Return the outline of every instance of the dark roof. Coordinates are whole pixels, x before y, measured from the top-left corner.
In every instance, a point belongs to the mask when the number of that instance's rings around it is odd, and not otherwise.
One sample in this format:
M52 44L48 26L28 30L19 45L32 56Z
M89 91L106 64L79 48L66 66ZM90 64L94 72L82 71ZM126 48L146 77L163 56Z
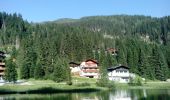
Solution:
M0 51L0 54L6 54L2 51Z
M117 66L111 67L106 70L113 70L121 68L130 69L129 67L123 65L119 65Z
M4 58L3 59L5 58L5 53L2 51L0 51L0 58Z
M73 62L69 62L69 64L79 65L77 66L81 65L80 64Z

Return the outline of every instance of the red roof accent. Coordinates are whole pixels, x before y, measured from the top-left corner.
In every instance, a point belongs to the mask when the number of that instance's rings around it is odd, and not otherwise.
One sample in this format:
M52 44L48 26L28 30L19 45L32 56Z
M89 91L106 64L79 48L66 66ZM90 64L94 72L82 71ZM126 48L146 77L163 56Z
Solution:
M109 48L105 50L107 50L107 51L112 53L113 52L119 51L115 48Z
M97 64L98 64L97 60L92 59L88 59L84 62L88 62L91 61Z
M95 68L96 70L98 63L97 61L92 59L89 59L85 61L80 64L83 64L83 68Z

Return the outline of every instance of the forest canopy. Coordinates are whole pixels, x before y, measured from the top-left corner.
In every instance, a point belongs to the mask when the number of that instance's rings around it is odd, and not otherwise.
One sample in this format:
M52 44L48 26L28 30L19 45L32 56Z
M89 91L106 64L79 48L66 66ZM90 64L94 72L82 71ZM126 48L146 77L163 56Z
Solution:
M17 53L13 57L16 61L16 67L19 69L20 73L19 77L23 79L35 78L38 79L51 79L59 82L62 81L70 81L70 73L68 65L70 61L80 62L89 59L94 59L98 60L100 67L102 64L102 68L107 68L111 66L121 64L125 65L129 67L131 72L139 75L145 78L155 80L165 80L170 77L170 55L170 34L170 16L167 16L159 18L147 16L142 16L136 15L132 16L128 15L98 16L85 17L78 19L63 19L55 21L38 23L30 23L24 20L20 14L8 14L4 12L0 12L0 45L1 49L7 53ZM117 55L113 55L105 51L109 48L115 48L118 50Z

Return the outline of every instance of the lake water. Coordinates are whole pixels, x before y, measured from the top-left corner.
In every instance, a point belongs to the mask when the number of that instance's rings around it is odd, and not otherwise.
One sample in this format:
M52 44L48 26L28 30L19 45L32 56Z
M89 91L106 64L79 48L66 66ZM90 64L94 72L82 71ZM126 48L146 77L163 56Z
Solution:
M118 90L106 91L100 92L82 93L70 93L46 94L16 94L4 95L0 95L0 100L170 100L170 90L162 89L130 89L126 90Z

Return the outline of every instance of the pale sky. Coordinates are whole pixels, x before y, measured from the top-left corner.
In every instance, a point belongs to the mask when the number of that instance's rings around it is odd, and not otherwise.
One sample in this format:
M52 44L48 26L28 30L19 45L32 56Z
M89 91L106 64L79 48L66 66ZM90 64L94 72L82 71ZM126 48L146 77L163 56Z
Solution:
M24 20L28 20L30 23L31 21L36 22L49 21L56 20L60 18L76 18L74 19L80 18L86 16L106 15L118 15L122 14L133 15L142 15L155 17L159 17L166 16L170 15L170 0L0 0L0 10L1 12L14 13L20 13L23 17Z

